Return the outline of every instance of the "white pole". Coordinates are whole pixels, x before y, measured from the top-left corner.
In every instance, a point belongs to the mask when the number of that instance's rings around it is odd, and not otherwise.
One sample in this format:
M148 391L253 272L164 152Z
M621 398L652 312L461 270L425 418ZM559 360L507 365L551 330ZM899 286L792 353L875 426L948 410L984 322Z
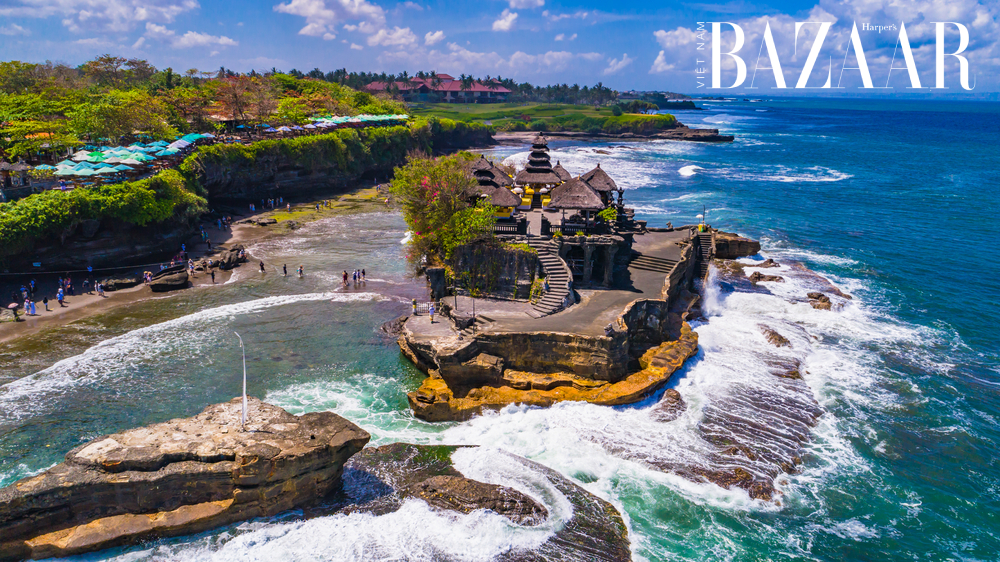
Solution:
M247 381L246 373L245 350L242 340L239 334L234 331L239 340L242 353L243 367L242 402L241 428L244 432L247 419L247 408L246 379Z

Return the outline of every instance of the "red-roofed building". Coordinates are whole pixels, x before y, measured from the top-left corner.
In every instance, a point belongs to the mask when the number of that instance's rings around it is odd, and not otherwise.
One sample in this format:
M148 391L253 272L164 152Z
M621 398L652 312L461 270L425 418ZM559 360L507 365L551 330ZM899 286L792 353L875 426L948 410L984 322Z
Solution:
M398 81L393 83L381 82L373 82L364 87L371 93L390 91L398 92L404 101L442 103L499 103L506 102L511 91L496 81L483 82L475 80L469 87L463 88L461 80L455 80L452 76L445 74L438 74L433 78L413 78L406 84Z

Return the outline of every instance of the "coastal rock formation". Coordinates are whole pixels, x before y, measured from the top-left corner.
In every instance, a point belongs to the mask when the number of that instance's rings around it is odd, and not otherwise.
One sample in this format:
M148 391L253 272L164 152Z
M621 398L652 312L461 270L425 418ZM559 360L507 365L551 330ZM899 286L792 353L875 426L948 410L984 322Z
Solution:
M153 292L166 292L174 290L183 289L188 286L189 276L183 264L179 266L171 267L159 272L153 276L149 284L150 287Z
M737 235L737 234L720 231L715 231L715 257L719 259L736 259L756 255L760 250L760 243L755 240Z
M666 389L660 401L657 405L653 407L651 414L654 420L665 423L675 420L686 410L687 406L685 402L678 391L674 389Z
M830 298L826 295L820 292L811 292L807 294L810 304L814 309L821 310L831 310L833 304Z
M410 486L401 491L402 496L420 498L436 508L445 509L467 514L479 509L486 509L504 516L516 524L526 526L536 525L547 518L548 512L544 506L519 491L507 487L484 483L459 476L439 475Z
M635 402L651 394L667 383L675 372L681 368L686 360L697 353L697 335L685 321L676 337L646 351L639 360L641 370L613 380L584 376L567 371L541 372L504 368L489 357L476 357L476 372L480 375L469 379L456 380L470 365L464 364L450 373L444 366L440 371L431 366L435 364L432 358L425 360L413 349L405 336L400 338L399 343L405 354L416 359L415 363L428 369L428 376L419 389L408 394L409 405L416 416L429 421L466 420L487 410L499 410L510 404L522 404L545 407L560 401L585 401L600 405L621 405ZM499 379L490 379L498 372L502 373Z
M246 262L246 257L240 257L240 254L244 249L243 245L237 244L222 252L216 259L218 261L212 262L222 270L230 270L236 267L241 263Z
M65 461L39 475L21 480L0 490L0 560L65 556L161 537L190 534L249 518L267 516L311 503L338 486L344 463L370 440L368 433L330 411L295 415L251 397L246 432L240 430L241 402L239 398L212 406L192 418L172 420L95 439L66 453Z
M765 275L759 272L753 272L749 277L750 282L755 284L762 282L784 282L783 278L779 276L769 275Z
M524 493L511 488L468 479L452 466L452 454L467 447L429 446L396 443L379 447L369 447L352 457L345 466L342 497L332 507L334 511L382 514L396 511L407 498L420 497L436 508L466 513L479 509L491 510L519 525L541 526L553 515L539 501ZM568 501L572 512L569 519L556 525L553 535L540 546L529 551L515 549L500 556L501 562L539 562L553 560L569 562L624 562L631 559L627 529L621 516L611 504L593 495L556 472L536 463L508 453L497 453L521 471L540 476ZM538 497L548 497L547 491L539 490ZM515 474L510 480L519 481ZM529 484L529 489L538 489Z
M108 279L103 281L104 290L109 292L126 289L139 285L143 281L137 277L122 277L120 278Z
M720 134L718 129L692 129L680 123L677 128L659 132L654 136L657 138L675 140L702 142L731 142L735 139L734 135L724 135Z
M760 264L755 265L755 267L764 268L779 267L780 265L779 263L770 258L769 258Z
M767 326L763 325L759 325L760 330L764 335L768 342L777 347L785 347L791 345L789 340L774 330Z

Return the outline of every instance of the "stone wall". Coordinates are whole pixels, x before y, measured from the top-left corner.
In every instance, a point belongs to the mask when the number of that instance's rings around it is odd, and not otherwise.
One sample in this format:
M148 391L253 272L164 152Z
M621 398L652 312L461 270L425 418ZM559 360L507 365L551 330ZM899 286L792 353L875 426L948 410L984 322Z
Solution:
M507 299L528 299L531 287L540 268L537 253L511 249L502 245L469 244L460 246L454 249L450 265L454 272L466 272L454 281L462 293L474 292L477 296L485 296Z

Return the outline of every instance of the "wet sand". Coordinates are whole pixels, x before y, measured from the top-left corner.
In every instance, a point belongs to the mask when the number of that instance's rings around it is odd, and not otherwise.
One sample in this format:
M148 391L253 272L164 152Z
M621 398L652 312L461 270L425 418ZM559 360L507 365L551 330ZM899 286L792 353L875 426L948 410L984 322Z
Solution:
M385 210L386 206L373 187L355 189L347 194L340 193L314 201L292 204L290 212L286 206L233 218L235 223L272 217L279 223L265 227L249 224L233 224L231 228L218 229L215 223L205 221L205 230L212 245L211 249L196 236L187 243L188 256L196 262L205 257L211 257L220 252L219 247L228 248L235 244L247 245L260 240L291 233L288 221L294 221L298 225L339 215ZM49 311L45 311L41 291L36 296L36 316L27 316L21 308L18 322L0 322L0 344L34 334L41 330L60 326L107 311L113 308L151 298L165 298L184 292L154 293L147 285L143 284L132 288L109 292L102 299L95 291L64 297L65 307L60 307L53 295L49 295ZM190 277L191 289L205 290L212 285L210 271L197 272ZM223 284L232 276L232 271L216 270L215 285ZM257 260L249 255L247 264L242 266L255 268ZM78 275L73 285L80 289L84 276ZM55 279L59 275L50 273L36 277ZM324 200L332 203L328 207L321 204ZM316 202L322 205L317 211ZM89 277L102 278L101 274Z

